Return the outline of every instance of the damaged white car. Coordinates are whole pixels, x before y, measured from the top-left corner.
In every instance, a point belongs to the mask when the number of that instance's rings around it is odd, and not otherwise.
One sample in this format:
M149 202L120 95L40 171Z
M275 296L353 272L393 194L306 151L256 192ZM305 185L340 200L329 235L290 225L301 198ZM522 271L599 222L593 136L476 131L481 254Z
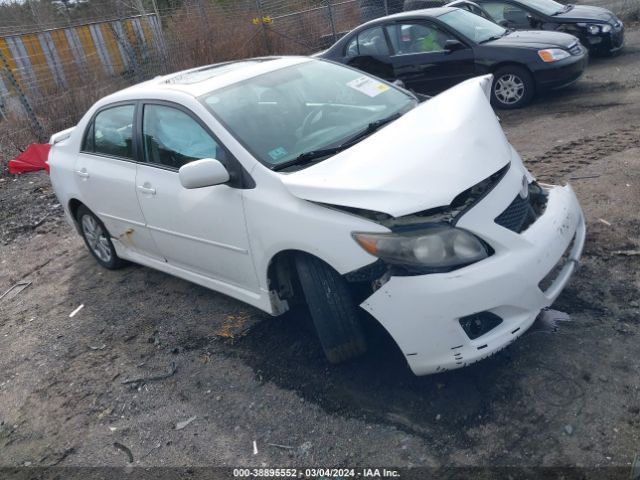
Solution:
M91 108L75 128L52 136L51 179L58 198L98 263L112 270L131 260L224 293L278 316L301 298L307 303L326 356L332 363L347 360L367 350L361 322L367 314L377 320L396 342L414 373L420 375L462 367L497 352L526 331L540 311L556 299L574 271L584 245L586 223L572 188L537 184L507 140L489 103L491 76L472 78L420 105L411 93L358 71L323 60L291 57L249 60L205 67L151 80L104 98Z

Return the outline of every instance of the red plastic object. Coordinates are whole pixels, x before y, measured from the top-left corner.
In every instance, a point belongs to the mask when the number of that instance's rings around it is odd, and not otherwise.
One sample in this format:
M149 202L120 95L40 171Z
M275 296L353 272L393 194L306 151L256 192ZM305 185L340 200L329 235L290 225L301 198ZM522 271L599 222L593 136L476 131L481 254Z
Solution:
M9 172L11 174L17 174L42 170L45 169L49 174L49 167L47 160L51 145L47 144L31 144L26 149L26 150L13 159L8 162Z

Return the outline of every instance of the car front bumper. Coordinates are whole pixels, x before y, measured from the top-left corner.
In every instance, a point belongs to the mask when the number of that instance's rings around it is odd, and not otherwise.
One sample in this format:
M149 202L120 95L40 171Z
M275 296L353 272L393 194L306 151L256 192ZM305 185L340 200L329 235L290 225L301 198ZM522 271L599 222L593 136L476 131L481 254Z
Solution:
M538 69L533 71L537 89L543 91L561 88L570 85L579 79L587 68L589 56L587 48L582 47L582 53L578 55L572 55L572 56L557 62L545 64L538 67Z
M586 38L586 42L585 46L592 52L596 54L616 53L624 47L624 26L622 22L618 21L618 25L613 27L611 31L606 33L602 33L597 35L588 35Z
M494 255L480 262L452 272L417 276L393 277L360 305L382 324L397 343L415 374L422 375L460 368L492 355L512 342L530 327L541 310L553 303L568 282L576 267L583 249L586 234L584 216L571 186L551 187L545 212L526 230L519 235L494 223L490 228L488 241L495 249ZM488 197L462 217L457 226L471 231L486 230L487 218L491 222L502 210L497 206L513 198L513 189L498 186ZM461 327L460 318L486 311L501 318L503 322L477 338L471 339ZM550 275L554 277L544 291L539 286L543 279L547 280Z

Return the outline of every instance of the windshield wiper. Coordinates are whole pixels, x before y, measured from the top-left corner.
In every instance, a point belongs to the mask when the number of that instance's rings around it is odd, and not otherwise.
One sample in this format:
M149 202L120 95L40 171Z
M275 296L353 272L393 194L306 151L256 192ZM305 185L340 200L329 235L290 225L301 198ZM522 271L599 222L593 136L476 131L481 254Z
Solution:
M366 128L338 146L330 148L309 151L301 154L292 160L273 166L272 170L277 171L282 170L295 165L303 165L311 163L315 160L335 154L354 145L367 136L373 133L385 125L399 118L402 114L396 113L385 118L369 123Z
M505 29L505 32L501 34L492 36L486 39L479 42L481 44L483 44L493 40L496 40L505 36L511 32L507 29Z

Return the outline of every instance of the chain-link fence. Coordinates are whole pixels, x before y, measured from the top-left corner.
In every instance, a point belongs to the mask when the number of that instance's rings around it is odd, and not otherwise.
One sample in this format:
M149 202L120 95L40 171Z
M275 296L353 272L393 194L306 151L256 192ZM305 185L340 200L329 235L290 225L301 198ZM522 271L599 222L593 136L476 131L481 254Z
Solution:
M402 10L402 0L0 0L0 160L7 161L28 143L45 140L51 133L74 125L83 113L99 98L134 83L173 71L232 59L275 54L309 54L327 46L361 21Z
M43 141L52 133L74 125L85 111L99 98L132 84L177 70L233 59L276 54L310 54L329 46L344 33L364 21L403 10L404 0L0 0L0 161L5 162L30 142ZM627 19L640 11L640 0L581 0L581 3L595 3L610 8Z

